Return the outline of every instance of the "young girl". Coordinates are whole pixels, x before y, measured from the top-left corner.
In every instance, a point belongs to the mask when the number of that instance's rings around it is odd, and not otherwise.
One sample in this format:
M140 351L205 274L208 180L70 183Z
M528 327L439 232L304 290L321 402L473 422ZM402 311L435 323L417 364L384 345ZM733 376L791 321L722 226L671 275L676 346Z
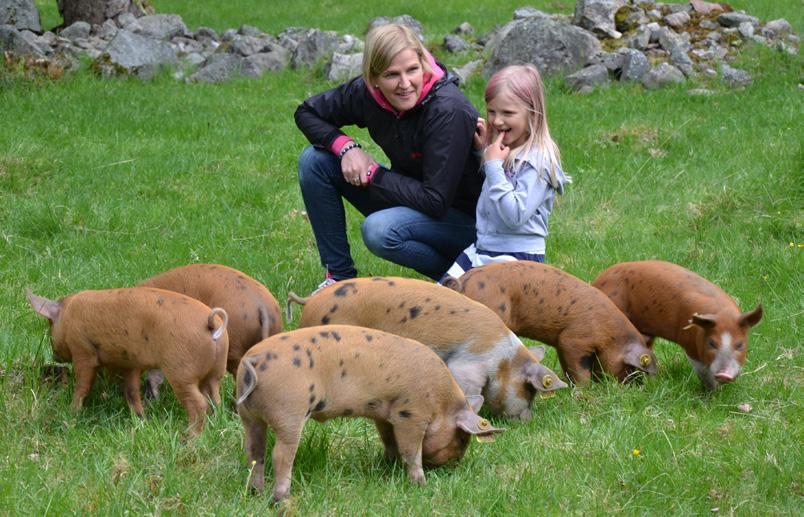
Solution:
M538 71L533 65L517 65L503 68L492 76L485 90L488 122L480 119L474 145L479 148L490 141L483 152L485 179L476 210L477 241L461 253L445 275L457 278L474 267L490 263L517 260L544 262L548 221L556 193L563 194L563 184L571 181L561 170L559 150L549 133L542 81Z

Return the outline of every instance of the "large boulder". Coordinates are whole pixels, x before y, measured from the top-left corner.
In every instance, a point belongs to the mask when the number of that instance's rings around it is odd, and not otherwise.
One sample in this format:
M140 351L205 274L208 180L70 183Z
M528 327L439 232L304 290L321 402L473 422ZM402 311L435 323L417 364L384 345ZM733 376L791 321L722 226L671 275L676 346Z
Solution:
M9 25L13 26L18 30L28 30L38 33L42 31L41 27L39 13L36 7L34 0L0 0L0 25Z
M13 25L0 25L0 54L4 51L8 51L18 55L30 55L40 57L44 56L44 52L37 45L30 41L19 31Z
M108 45L105 51L110 63L133 72L137 67L148 66L177 65L178 61L175 51L169 43L142 36L126 30L121 29Z
M622 0L577 0L573 21L574 24L600 35L617 39L623 35L616 30L615 15L620 9L626 6L626 2Z
M505 25L494 38L493 49L484 69L484 74L489 75L510 64L532 63L545 75L560 73L571 73L581 69L597 53L601 51L600 42L593 34L579 27L555 21L548 17L535 16L512 21Z

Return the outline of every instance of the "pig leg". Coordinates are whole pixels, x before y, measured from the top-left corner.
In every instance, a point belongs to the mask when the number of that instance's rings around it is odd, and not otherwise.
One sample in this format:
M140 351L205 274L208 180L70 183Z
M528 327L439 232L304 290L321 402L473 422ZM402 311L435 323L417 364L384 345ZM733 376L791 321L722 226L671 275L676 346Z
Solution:
M131 407L139 418L144 418L144 411L140 395L140 379L141 371L136 369L132 369L124 372L124 376L123 389L125 397Z
M385 449L384 454L386 461L395 461L399 456L399 450L394 433L394 426L385 421L375 420L375 424L379 433Z
M288 424L274 427L276 434L276 441L272 453L272 461L275 480L273 490L273 497L275 501L279 501L288 495L290 491L292 469L300 439L304 423L303 418L297 422L292 422Z
M211 376L203 381L202 386L202 391L206 397L210 399L215 406L219 406L221 402L220 391L220 379L216 376Z
M593 352L588 351L569 341L560 340L559 345L557 349L560 362L565 373L576 385L587 385L592 377L593 369L597 359Z
M245 433L245 444L249 465L251 469L251 486L256 492L261 493L264 487L265 452L266 446L267 425L261 420L253 418L246 411L241 411L241 417L243 422Z
M208 404L198 385L193 382L182 381L178 381L168 376L168 380L172 387L177 398L185 408L187 412L191 435L198 435L203 430L205 415L208 408Z
M76 411L82 409L83 401L90 392L97 370L97 366L91 362L86 360L82 360L76 357L74 360L75 385L73 398L71 408Z
M160 386L164 380L164 376L161 370L156 369L147 371L147 380L145 392L145 397L154 400L159 400Z
M412 423L397 423L394 427L394 433L401 457L407 466L408 475L412 483L421 485L425 484L425 479L422 464L422 442L425 434L423 426L419 426Z

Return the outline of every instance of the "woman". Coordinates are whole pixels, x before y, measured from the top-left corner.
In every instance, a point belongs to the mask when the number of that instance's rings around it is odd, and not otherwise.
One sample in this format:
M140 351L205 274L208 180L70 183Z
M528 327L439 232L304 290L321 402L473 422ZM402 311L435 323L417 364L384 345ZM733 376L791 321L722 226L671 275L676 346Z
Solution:
M456 83L425 49L412 30L402 25L390 24L374 28L367 37L363 61L363 74L333 89L307 99L294 113L297 125L313 145L304 150L298 164L301 190L323 265L328 273L319 289L338 281L358 276L347 239L343 197L366 217L361 227L363 241L374 254L435 279L440 278L458 254L475 240L474 213L482 182L478 158L471 149L479 113L459 90ZM390 160L390 167L383 166L340 129L349 125L368 128L369 134Z

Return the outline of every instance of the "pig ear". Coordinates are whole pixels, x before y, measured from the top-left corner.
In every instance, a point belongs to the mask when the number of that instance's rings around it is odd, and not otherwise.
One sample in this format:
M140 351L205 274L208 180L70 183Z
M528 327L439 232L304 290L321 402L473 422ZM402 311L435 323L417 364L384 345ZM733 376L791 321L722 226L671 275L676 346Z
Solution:
M713 327L716 323L716 316L712 314L703 314L694 313L691 318L690 323L698 326L704 329L709 329Z
M452 277L448 275L441 279L440 284L452 290L459 292L463 291L462 283L459 278Z
M763 315L763 309L760 303L754 310L747 312L741 314L738 320L738 324L741 326L753 327L760 321Z
M651 350L639 344L633 343L628 346L623 358L624 363L647 373L656 373L656 358Z
M528 347L528 349L537 359L537 360L541 362L544 359L545 355L545 347L543 346L531 346L533 347Z
M26 291L29 302L35 311L42 316L48 319L53 323L58 319L60 313L61 307L59 302L47 299L36 295L29 290Z
M468 433L474 435L490 437L494 434L503 432L506 429L493 427L489 421L481 417L474 412L467 409L463 409L456 415L456 424L459 428Z
M466 399L469 405L474 412L478 412L482 406L485 398L481 395L466 395Z
M558 389L568 387L568 385L559 378L553 371L539 363L533 362L528 362L525 366L525 378L535 389L541 393L551 392Z

